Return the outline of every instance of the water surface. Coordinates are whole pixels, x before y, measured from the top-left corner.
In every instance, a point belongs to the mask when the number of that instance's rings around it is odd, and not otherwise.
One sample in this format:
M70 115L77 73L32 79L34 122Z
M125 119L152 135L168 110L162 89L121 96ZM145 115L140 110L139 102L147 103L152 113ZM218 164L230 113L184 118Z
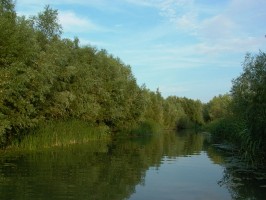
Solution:
M113 140L112 142L96 141L80 145L75 144L68 147L59 147L32 152L15 152L9 151L0 153L0 199L41 199L48 199L52 200L63 199L78 199L82 200L91 199L116 200L129 199L133 200L150 199L154 200L197 199L264 199L266 194L264 186L265 180L257 180L237 177L237 175L226 167L226 157L212 148L206 139L206 134L196 134L192 132L177 133L173 132L165 132L150 137L127 140Z

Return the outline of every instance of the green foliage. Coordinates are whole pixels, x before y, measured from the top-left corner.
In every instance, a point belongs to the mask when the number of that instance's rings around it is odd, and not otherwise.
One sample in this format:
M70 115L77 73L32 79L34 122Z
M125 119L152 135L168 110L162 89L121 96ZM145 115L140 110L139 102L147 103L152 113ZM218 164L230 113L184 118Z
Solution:
M230 115L230 111L231 97L229 94L227 94L223 95L216 96L207 104L207 108L210 120L212 121L217 119L225 117Z
M183 97L185 98L179 98L179 101L186 115L186 117L183 117L183 121L186 118L188 118L190 122L191 122L197 125L201 125L204 124L203 115L203 104L198 100L194 100L190 99Z
M50 7L48 4L46 7L45 5L44 11L38 14L38 15L31 18L32 24L36 32L37 37L40 44L42 48L45 48L45 45L53 40L55 40L59 38L62 33L62 27L58 22L58 11L51 8Z
M119 59L110 54L105 50L101 50L88 46L79 46L79 38L69 39L61 39L62 28L58 21L58 11L46 6L43 12L28 19L16 15L13 1L1 0L0 9L0 39L0 142L0 146L7 146L17 139L24 138L28 131L37 128L43 123L50 120L62 120L75 119L84 121L94 127L107 126L113 131L128 130L140 125L144 135L151 128L151 122L156 123L169 129L175 128L179 125L185 127L184 119L197 124L203 123L201 102L183 98L171 97L164 99L159 91L153 92L143 87L138 86L129 66L125 64Z
M233 80L232 94L233 98L233 110L235 114L241 117L247 121L250 132L252 138L262 141L266 141L266 54L261 52L255 57L254 57L247 53L245 60L243 64L243 73L237 78Z
M238 139L239 133L243 131L246 127L244 122L238 119L232 117L228 117L226 118L220 118L213 121L207 126L209 131L212 133L212 137L215 142L221 142L228 141L226 142L232 141L236 143L239 142Z
M182 107L181 103L179 101L178 97L172 96L168 96L164 102L164 126L166 126L168 128L188 128L188 126L183 126L181 121L183 120L181 119L186 117L186 115L183 108Z
M1 11L0 13L3 15L7 13L14 13L14 7L15 9L14 2L11 0L1 0L0 3L0 11Z
M252 155L255 149L260 156L260 160L266 160L266 147L265 143L266 139L266 53L261 52L255 56L251 56L251 54L247 54L244 61L243 66L243 72L240 76L233 80L233 84L231 92L233 99L233 113L237 116L245 121L248 129L243 130L243 140L251 153Z
M147 120L147 121L142 122L135 128L130 131L130 134L134 136L148 136L156 134L154 133L158 133L162 130L161 129L160 125L156 122L151 120Z
M31 133L26 135L21 141L15 139L10 146L10 148L16 148L28 150L35 150L57 146L68 146L74 144L79 144L86 143L93 140L109 140L110 136L108 127L104 126L94 127L89 126L86 122L84 122L77 120L71 120L67 121L50 121L40 125L40 127L35 129L31 131Z
M239 152L240 155L248 162L254 166L258 166L262 165L265 159L265 153L262 151L261 146L261 141L252 139L251 137L246 122L238 118L233 117L230 117L226 118L221 118L211 122L208 126L208 130L212 133L212 141L214 142L221 143L221 142L234 144L237 148Z
M144 109L143 118L148 120L157 122L159 125L163 125L164 121L163 104L163 100L164 100L160 93L158 89L157 90L156 92L149 91L149 90L145 88L145 86L141 89L143 89L143 94L145 102L144 103Z
M266 159L266 147L265 143L266 139L266 53L261 52L255 56L251 56L251 54L247 54L243 63L243 72L240 76L233 80L233 85L231 91L231 97L227 96L220 96L213 99L208 105L210 117L213 121L210 126L213 134L215 138L221 141L224 139L237 145L241 153L247 160L257 164L262 164Z
M187 115L184 115L180 117L177 123L177 128L181 130L184 129L188 129L192 127L193 127L193 123L192 123Z

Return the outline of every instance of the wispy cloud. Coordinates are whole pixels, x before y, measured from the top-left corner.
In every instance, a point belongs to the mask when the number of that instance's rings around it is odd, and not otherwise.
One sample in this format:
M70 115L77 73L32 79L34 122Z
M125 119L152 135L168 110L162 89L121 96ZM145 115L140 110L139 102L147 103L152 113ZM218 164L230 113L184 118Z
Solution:
M161 1L158 5L159 10L161 15L167 18L180 30L191 31L191 34L195 28L196 30L197 24L197 12L194 8L194 5L193 0L167 0L165 1Z
M191 31L196 28L197 24L197 12L195 8L194 7L194 0L127 0L128 3L131 3L140 6L152 7L157 9L160 15L170 21L177 29L187 31Z
M258 35L254 35L255 29L260 29L262 33L262 22L264 22L266 18L266 13L264 10L266 3L264 0L253 1L255 0L234 0L230 2L220 10L216 8L215 12L211 12L205 7L201 6L199 2L192 0L143 0L129 0L127 1L140 6L147 6L157 8L159 14L170 22L179 32L183 31L187 34L191 35L198 39L198 44L195 44L195 48L201 53L215 53L230 52L254 50L261 48L266 41L265 39L263 39L264 34ZM205 14L207 17L202 18Z
M266 45L266 41L264 35L262 31L266 29L265 25L261 24L266 18L265 12L259 7L266 7L266 2L249 0L240 1L238 0L234 0L227 5L226 9L211 16L203 20L199 21L199 25L197 29L197 36L201 42L197 46L200 52L207 53L228 53L239 52L256 51ZM252 18L252 21L249 19Z
M62 11L60 12L59 13L59 21L62 25L65 32L73 32L77 33L95 31L102 31L105 29L92 22L90 19L83 17L78 16L77 14L71 11Z

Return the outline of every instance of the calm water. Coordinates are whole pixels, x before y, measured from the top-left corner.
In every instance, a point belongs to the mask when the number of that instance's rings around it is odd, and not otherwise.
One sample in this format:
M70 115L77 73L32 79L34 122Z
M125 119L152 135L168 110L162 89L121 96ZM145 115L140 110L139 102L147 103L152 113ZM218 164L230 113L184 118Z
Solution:
M141 138L124 141L120 140L109 142L94 142L84 145L73 145L69 147L57 148L35 152L22 153L6 152L0 154L0 199L6 200L29 199L40 200L71 199L84 200L88 199L97 200L120 200L124 199L137 200L157 200L216 199L265 199L266 195L265 179L254 178L234 171L226 166L228 158L222 155L209 145L204 134L167 132L148 138Z

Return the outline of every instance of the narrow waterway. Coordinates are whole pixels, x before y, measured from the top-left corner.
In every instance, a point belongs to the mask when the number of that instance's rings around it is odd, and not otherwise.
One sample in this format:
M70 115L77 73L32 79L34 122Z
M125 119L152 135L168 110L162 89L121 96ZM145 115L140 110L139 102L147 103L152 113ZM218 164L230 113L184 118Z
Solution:
M211 146L208 141L208 135L189 132L178 133L174 132L165 132L153 136L128 140L113 140L112 142L96 141L86 144L79 145L75 144L68 147L58 147L32 152L16 152L10 151L0 152L0 199L16 200L25 199L53 200L66 199L84 200L88 199L103 200L121 200L125 199L138 200L155 200L200 199L204 200L211 199L265 199L266 191L264 178L254 178L247 175L239 174L227 167L228 158Z

